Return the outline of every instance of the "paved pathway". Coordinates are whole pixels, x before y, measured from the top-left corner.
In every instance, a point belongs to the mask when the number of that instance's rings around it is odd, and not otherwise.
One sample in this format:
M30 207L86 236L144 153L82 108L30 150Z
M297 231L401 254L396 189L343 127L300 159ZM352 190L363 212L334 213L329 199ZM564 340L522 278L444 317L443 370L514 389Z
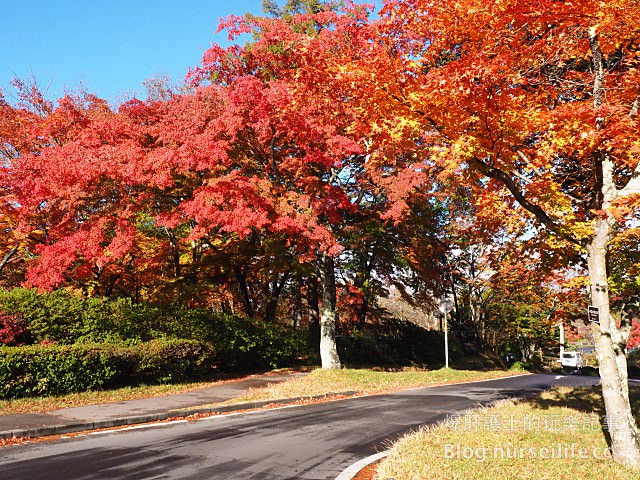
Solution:
M222 382L213 386L184 393L134 400L63 409L42 413L31 413L0 416L0 438L8 438L16 436L29 436L34 437L90 429L117 426L166 419L179 413L183 415L203 411L200 406L218 403L242 396L250 389L284 381L305 373L296 373L255 375L241 379Z

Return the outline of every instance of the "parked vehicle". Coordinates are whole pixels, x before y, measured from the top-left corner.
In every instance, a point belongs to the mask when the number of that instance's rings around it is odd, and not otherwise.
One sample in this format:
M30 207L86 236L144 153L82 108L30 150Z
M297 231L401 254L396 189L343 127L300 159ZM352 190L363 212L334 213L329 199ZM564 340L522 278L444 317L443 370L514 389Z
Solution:
M584 363L582 353L578 351L564 351L560 360L563 370L574 370L578 371L582 368Z

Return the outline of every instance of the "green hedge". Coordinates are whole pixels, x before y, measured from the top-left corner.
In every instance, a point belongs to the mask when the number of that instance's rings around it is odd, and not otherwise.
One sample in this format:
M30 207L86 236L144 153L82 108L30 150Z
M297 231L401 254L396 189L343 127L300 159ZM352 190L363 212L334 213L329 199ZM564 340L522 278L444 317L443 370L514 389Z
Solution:
M20 314L34 342L50 341L69 345L73 344L110 343L120 345L132 345L157 339L185 339L213 343L216 347L218 368L226 370L254 370L290 365L297 357L307 355L309 348L304 333L288 327L202 309L193 309L178 305L135 304L129 299L84 298L60 289L50 293L39 293L33 289L16 288L11 290L0 290L0 310L10 314Z
M212 372L215 365L215 355L211 346L200 342L185 340L156 340L131 347L120 347L112 344L62 345L14 347L0 347L0 398L11 399L23 397L55 395L144 383L166 383L199 378Z

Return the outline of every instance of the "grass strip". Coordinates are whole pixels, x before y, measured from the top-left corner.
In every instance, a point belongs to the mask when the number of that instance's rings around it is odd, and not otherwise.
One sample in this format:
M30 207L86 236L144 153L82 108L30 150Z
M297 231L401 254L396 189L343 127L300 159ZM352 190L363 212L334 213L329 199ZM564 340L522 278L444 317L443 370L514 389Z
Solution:
M390 455L379 465L375 480L459 479L492 480L503 478L511 480L548 479L577 479L592 480L636 478L636 473L612 460L603 428L603 404L599 388L574 388L560 387L544 393L534 399L519 401L508 400L500 402L493 407L469 411L457 416L452 416L438 426L426 427L399 440L392 446ZM637 412L639 391L633 391L634 411Z
M484 380L504 377L523 373L502 370L484 371L474 371L449 369L445 368L435 370L413 369L409 368L396 371L384 371L368 369L314 370L308 375L300 377L281 383L258 388L250 389L247 395L225 402L227 404L255 401L263 401L298 397L327 395L350 391L372 394L420 387L432 385L477 380Z

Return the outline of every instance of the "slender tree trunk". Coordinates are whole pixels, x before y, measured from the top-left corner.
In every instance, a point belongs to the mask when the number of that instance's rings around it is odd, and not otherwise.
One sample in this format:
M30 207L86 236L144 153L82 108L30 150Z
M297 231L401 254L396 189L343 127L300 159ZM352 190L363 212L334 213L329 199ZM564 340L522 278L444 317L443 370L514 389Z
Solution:
M301 280L300 276L296 274L296 280L293 293L293 301L292 324L293 328L299 328L301 324L302 320L302 309Z
M362 298L362 303L356 314L357 314L358 322L363 326L366 322L367 316L369 312L369 299L365 287L371 280L373 266L377 248L377 242L374 242L369 248L366 257L366 261L362 271L358 272L356 277L355 286L362 290L363 297Z
M289 276L289 272L287 272L279 279L274 280L271 290L270 298L265 310L264 320L267 322L274 322L276 317L277 306L280 296L285 285L288 280Z
M336 316L335 312L336 300L335 271L334 259L328 255L324 254L322 260L322 266L321 270L323 287L322 292L322 297L320 327L320 352L322 367L324 369L340 369L341 365L337 350L336 339Z
M248 318L254 318L254 311L246 281L246 276L244 270L240 267L235 267L234 272L240 293L242 301L244 306L245 312Z
M314 276L310 276L308 280L307 293L308 314L309 320L309 337L312 344L319 344L320 338L320 321L319 298L318 279Z
M267 303L264 313L263 320L268 323L273 323L275 320L277 304L279 298L280 292L278 288L278 283L275 279L270 287L270 291L269 300Z
M110 278L108 282L106 282L104 296L108 298L113 294L113 291L118 280L120 279L120 275L115 275Z
M174 278L180 278L182 274L181 270L180 257L180 253L176 238L174 233L172 229L164 228L167 234L170 242L172 253L172 258L174 273Z
M366 319L368 314L369 306L369 302L365 292L364 294L363 292L362 303L362 304L359 310L358 319L360 323L360 324L364 325L366 323Z
M452 316L455 318L456 322L457 323L456 328L460 329L460 312L457 292L456 289L455 282L452 274L451 288L454 306L454 312Z

